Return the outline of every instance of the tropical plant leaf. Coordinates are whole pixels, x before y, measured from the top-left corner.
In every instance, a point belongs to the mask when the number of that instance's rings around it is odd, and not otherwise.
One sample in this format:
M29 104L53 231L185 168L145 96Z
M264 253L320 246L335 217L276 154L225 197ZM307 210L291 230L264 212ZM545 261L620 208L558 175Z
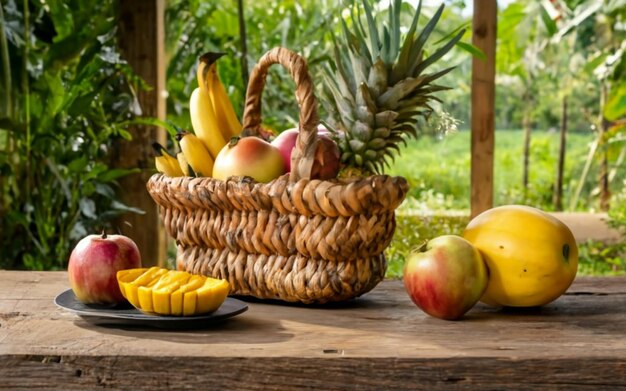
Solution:
M486 60L486 56L484 52L479 48L469 43L461 41L458 41L456 45L463 50L467 52L481 60Z
M626 117L626 81L622 80L620 84L613 86L608 97L604 110L604 116L610 121L614 121Z

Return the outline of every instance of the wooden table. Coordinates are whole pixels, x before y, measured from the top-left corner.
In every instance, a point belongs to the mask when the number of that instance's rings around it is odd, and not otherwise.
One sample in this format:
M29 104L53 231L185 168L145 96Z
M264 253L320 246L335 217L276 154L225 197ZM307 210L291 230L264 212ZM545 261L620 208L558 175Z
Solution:
M370 293L349 303L326 308L317 308L249 302L249 311L209 329L190 331L169 331L92 325L80 317L55 306L52 298L69 287L65 272L30 272L0 271L0 389L64 389L111 387L125 389L257 389L261 390L302 388L328 390L353 389L431 389L435 386L488 389L519 388L531 389L626 388L626 278L578 278L567 294L542 309L498 310L478 304L462 321L443 321L425 315L412 304L399 281L385 281Z

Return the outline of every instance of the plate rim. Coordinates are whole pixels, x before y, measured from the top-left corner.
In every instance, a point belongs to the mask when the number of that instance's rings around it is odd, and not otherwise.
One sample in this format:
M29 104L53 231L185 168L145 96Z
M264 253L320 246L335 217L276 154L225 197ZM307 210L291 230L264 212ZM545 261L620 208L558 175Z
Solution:
M72 288L63 291L55 296L54 302L57 307L83 317L96 318L118 319L126 322L147 323L154 322L187 323L191 323L195 321L202 321L213 320L217 321L226 319L240 314L246 312L249 308L248 304L241 300L227 296L222 306L227 302L238 304L241 308L219 315L215 315L219 308L215 311L210 313L190 316L168 316L155 314L155 315L148 314L143 312L129 304L130 310L134 310L133 316L128 316L128 314L119 314L111 313L110 310L100 310L96 309L82 310L67 306L60 302L60 298L71 294L78 302Z

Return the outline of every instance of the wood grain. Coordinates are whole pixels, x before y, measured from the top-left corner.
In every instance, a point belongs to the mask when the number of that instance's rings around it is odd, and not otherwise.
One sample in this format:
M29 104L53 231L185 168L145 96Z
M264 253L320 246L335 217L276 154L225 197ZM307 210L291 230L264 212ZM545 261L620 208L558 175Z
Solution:
M493 167L495 135L495 67L497 24L497 2L493 0L474 0L474 7L472 29L472 44L484 52L485 60L474 56L472 62L471 107L471 217L475 216L493 206Z
M208 386L230 389L430 389L437 387L496 389L533 389L626 388L626 277L602 278L579 278L565 295L545 307L521 310L492 308L479 304L460 321L450 322L428 317L411 303L400 281L385 281L367 295L349 302L325 307L310 307L249 301L249 311L228 321L207 329L191 331L165 331L142 328L97 326L54 306L53 297L68 288L66 272L0 272L0 389L90 389L102 387L121 389L204 389Z

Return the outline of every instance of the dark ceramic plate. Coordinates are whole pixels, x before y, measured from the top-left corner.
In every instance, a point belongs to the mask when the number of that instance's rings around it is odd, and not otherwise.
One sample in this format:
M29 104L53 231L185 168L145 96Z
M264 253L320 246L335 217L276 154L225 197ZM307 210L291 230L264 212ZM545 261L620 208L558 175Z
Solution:
M54 299L55 304L80 316L92 323L102 325L124 325L148 327L167 329L191 329L204 328L244 312L248 309L247 304L237 299L227 297L223 304L214 312L195 316L163 316L144 313L126 303L114 306L89 305L79 302L71 289L68 289Z

